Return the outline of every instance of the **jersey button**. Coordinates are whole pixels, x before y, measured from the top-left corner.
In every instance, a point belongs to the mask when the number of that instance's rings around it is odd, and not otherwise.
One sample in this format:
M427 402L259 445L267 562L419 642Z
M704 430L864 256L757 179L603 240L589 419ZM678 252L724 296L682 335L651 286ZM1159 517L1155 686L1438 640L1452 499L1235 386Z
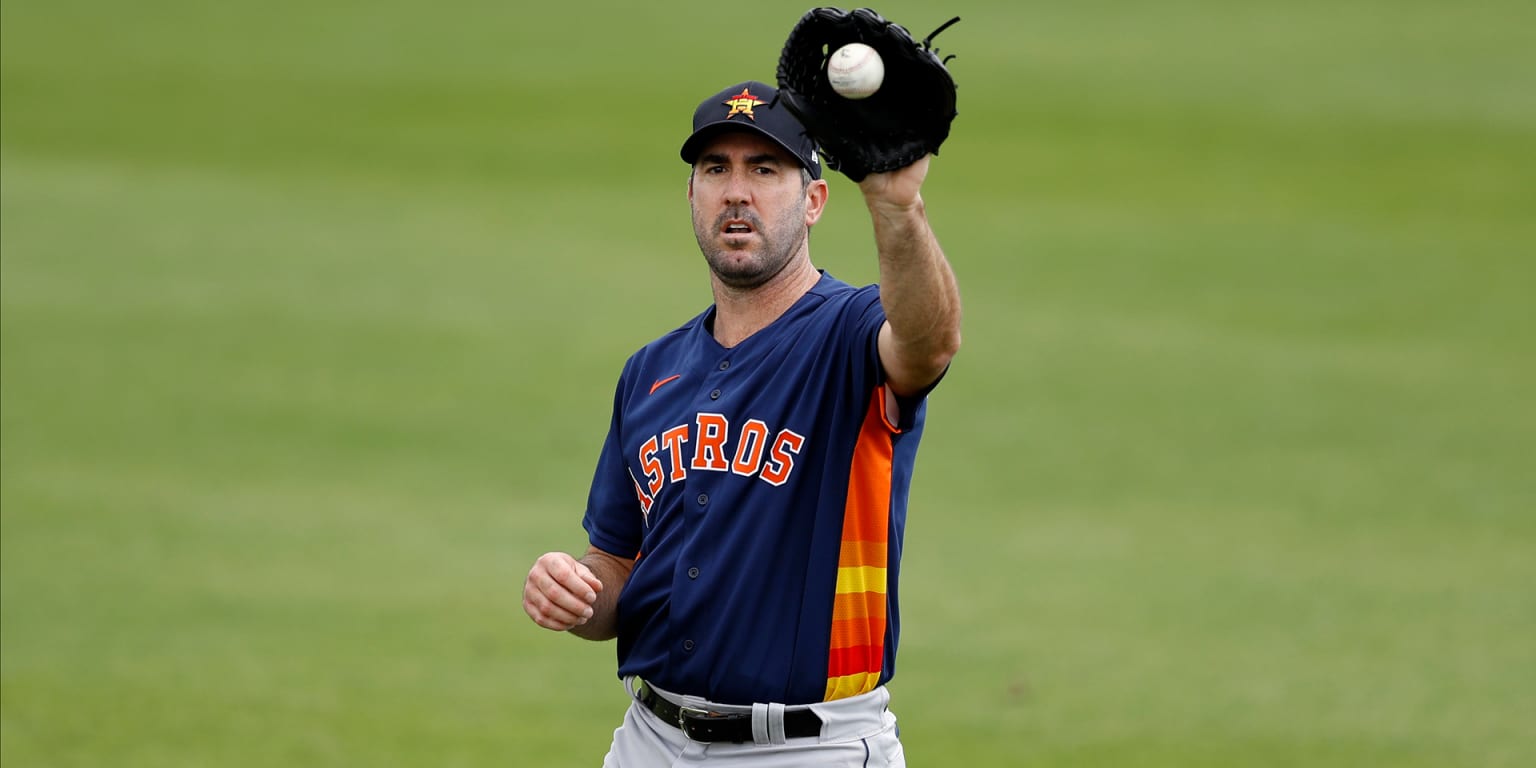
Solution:
M696 567L691 567L687 573L690 579L696 579L700 574L700 569Z
M704 506L708 504L709 499L708 495L702 493L697 496L697 502L700 506Z
M689 639L690 640L683 640L682 647L685 652L691 652L695 648L695 644L693 640Z
M719 370L723 371L727 370L730 366L730 360L722 360L718 366Z
M715 389L709 395L712 400L717 400L721 396L721 392L719 389Z

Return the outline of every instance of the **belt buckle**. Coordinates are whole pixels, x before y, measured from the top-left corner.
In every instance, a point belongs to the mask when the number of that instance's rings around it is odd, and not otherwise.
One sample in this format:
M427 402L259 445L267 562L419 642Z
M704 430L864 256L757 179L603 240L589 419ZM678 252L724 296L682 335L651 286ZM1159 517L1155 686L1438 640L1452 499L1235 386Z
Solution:
M708 710L684 705L680 705L678 709L678 726L688 738L693 739L693 735L690 731L689 724L689 717L692 716L702 718L707 718L712 715Z
M685 705L680 705L677 709L677 727L684 735L695 742L719 742L721 735L707 725L712 721L717 723L735 719L731 714L724 714ZM696 731L695 727L703 729Z

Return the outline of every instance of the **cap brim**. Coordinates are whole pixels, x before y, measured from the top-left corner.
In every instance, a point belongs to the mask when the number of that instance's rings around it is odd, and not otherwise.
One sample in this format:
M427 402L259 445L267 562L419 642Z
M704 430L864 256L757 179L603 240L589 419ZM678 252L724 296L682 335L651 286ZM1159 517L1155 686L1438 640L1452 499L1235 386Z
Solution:
M818 173L818 169L807 166L796 150L768 131L752 123L729 120L721 120L701 126L683 144L680 153L681 159L691 165L696 162L705 145L719 135L729 131L738 131L752 133L767 139L785 151L797 164L811 172L814 176Z

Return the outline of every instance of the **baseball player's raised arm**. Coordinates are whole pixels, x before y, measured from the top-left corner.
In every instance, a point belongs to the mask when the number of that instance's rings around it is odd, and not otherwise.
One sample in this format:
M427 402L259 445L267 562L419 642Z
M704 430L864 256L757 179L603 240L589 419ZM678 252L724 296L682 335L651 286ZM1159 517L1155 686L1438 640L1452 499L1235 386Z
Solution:
M928 222L920 190L927 173L930 157L926 157L900 170L867 176L859 185L871 214L879 257L881 303L887 318L879 336L879 353L890 389L897 395L914 395L926 389L944 372L961 344L961 304L955 277Z
M634 560L622 558L591 546L588 552L579 560L564 552L546 553L535 562L525 582L523 605L526 613L540 626L557 631L566 631L589 640L608 640L617 635L616 614L618 597L634 566Z

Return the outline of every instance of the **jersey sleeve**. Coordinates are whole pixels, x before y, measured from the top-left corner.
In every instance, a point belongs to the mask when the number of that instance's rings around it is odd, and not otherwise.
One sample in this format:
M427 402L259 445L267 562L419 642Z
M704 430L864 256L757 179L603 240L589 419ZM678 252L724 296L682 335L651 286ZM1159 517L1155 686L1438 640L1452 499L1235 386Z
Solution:
M870 370L875 385L883 386L887 381L879 350L879 333L887 318L881 303L877 286L872 285L859 290L853 302L850 313L853 320L849 325L854 341L854 347L861 356L862 364ZM928 395L944 377L947 370L921 391L909 396L898 395L897 400L900 416L896 428L902 431L910 430L914 426L919 410Z
M592 546L616 556L631 557L640 551L643 533L643 518L634 484L622 452L621 418L628 371L627 367L616 388L610 426L597 461L583 522Z
M886 318L879 296L878 286L870 285L857 291L850 307L851 322L848 327L852 337L854 351L860 356L860 362L872 375L876 384L884 384L885 375L879 356L878 339L880 330L884 325Z

